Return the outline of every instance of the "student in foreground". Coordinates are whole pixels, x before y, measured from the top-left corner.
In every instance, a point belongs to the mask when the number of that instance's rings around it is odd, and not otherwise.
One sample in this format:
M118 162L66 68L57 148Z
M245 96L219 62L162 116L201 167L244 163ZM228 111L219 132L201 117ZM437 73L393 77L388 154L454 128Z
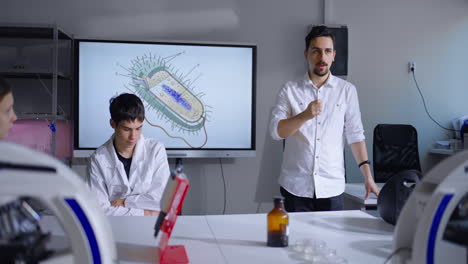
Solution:
M136 95L125 93L111 99L110 104L110 125L114 129L114 133L108 141L98 148L90 158L87 181L90 188L97 198L106 215L121 216L131 216L158 215L160 208L160 201L170 173L167 157L164 145L156 140L143 137L142 132L143 122L145 118L145 110L141 100Z

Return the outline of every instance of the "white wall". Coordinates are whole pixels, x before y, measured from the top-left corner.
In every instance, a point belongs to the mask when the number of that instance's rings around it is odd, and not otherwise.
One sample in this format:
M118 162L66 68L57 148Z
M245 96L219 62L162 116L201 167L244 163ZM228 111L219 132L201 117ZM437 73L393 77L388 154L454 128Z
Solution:
M229 0L157 1L153 0L53 1L18 0L5 3L0 11L0 22L23 23L56 23L69 32L80 38L105 38L143 40L187 40L241 42L256 43L258 47L257 78L257 158L222 159L227 188L227 204L226 213L252 213L258 210L264 212L270 209L272 196L278 193L277 177L280 169L282 144L270 139L267 128L271 108L282 83L305 73L305 64L303 58L304 38L308 24L323 23L323 8L321 0L301 0L287 1L273 0L237 1ZM426 152L434 140L445 138L445 132L432 123L425 114L420 98L407 69L408 60L416 61L416 73L430 110L435 118L448 127L450 120L468 112L465 100L468 94L468 53L466 49L468 41L468 0L415 0L411 1L357 0L327 0L330 8L327 14L327 23L348 24L350 32L349 80L357 85L369 152L372 145L372 130L377 123L410 123L418 129L420 154L424 169L430 168L433 159ZM183 161L192 184L184 209L184 214L220 214L223 209L223 183L218 159L195 159ZM347 159L347 170L350 181L361 181L355 164L348 152ZM81 165L76 168L82 174L85 168Z
M428 108L433 117L446 127L450 127L452 119L468 113L466 99L468 95L468 45L468 0L431 0L393 1L339 0L334 2L334 23L348 23L350 34L349 47L350 51L349 64L349 80L357 86L359 95L364 126L368 140L368 149L371 150L373 128L380 123L401 123L413 125L418 130L419 148L423 171L427 171L441 158L427 153L434 141L448 138L447 131L440 128L427 116L412 77L408 72L407 63L411 60L416 62L416 78L425 97ZM359 173L354 164L350 164L348 159L347 171L353 175ZM351 180L361 179L357 177Z

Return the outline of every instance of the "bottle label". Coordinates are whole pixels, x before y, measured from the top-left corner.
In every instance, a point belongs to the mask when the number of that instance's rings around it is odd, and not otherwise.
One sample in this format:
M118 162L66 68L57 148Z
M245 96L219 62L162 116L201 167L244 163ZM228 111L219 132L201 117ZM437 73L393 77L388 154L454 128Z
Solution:
M268 236L267 245L271 247L287 247L288 245L288 236L283 233L284 232L273 231L272 232L268 232Z
M268 232L268 236L267 245L273 247L287 247L288 245L289 230L287 224L279 224L280 230L276 231L270 231Z
M288 240L289 234L289 229L287 224L280 224L280 228L282 233L283 233L284 238L286 241L286 245Z

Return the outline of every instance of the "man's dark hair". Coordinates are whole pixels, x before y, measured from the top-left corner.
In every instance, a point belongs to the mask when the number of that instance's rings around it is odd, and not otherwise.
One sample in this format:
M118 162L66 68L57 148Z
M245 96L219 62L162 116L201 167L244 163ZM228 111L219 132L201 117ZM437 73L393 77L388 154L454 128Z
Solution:
M0 77L0 101L2 101L4 97L8 94L12 92L9 83L4 79Z
M124 93L110 99L110 108L111 119L114 121L116 126L118 125L120 121L133 121L136 119L143 123L145 116L145 110L142 102L140 98L136 95L127 93Z
M306 49L306 51L309 47L311 41L316 38L321 37L329 37L331 38L333 42L333 46L335 47L335 38L333 34L329 31L328 27L321 25L323 26L316 26L312 27L312 28L308 34L305 39Z

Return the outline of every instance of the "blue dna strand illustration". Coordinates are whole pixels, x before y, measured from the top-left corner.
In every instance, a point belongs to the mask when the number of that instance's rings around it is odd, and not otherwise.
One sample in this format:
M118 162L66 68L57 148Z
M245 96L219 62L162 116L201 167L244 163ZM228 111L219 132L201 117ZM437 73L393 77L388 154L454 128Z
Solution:
M146 120L150 125L161 128L169 137L182 139L186 144L192 148L200 148L204 146L208 139L205 124L207 120L208 108L201 100L203 93L193 94L193 85L200 75L193 79L188 77L199 64L195 65L189 72L184 75L175 70L173 65L168 63L185 52L181 52L170 56L164 57L150 54L137 57L131 61L131 67L127 68L117 65L127 71L127 75L116 73L119 75L132 78L128 88L126 85L126 88L137 94L143 101L147 103L147 108L155 111L159 119L164 119L171 124L171 129L180 131L186 134L198 134L203 128L205 135L205 142L200 146L194 147L184 138L170 135L164 128L151 122L147 118Z

